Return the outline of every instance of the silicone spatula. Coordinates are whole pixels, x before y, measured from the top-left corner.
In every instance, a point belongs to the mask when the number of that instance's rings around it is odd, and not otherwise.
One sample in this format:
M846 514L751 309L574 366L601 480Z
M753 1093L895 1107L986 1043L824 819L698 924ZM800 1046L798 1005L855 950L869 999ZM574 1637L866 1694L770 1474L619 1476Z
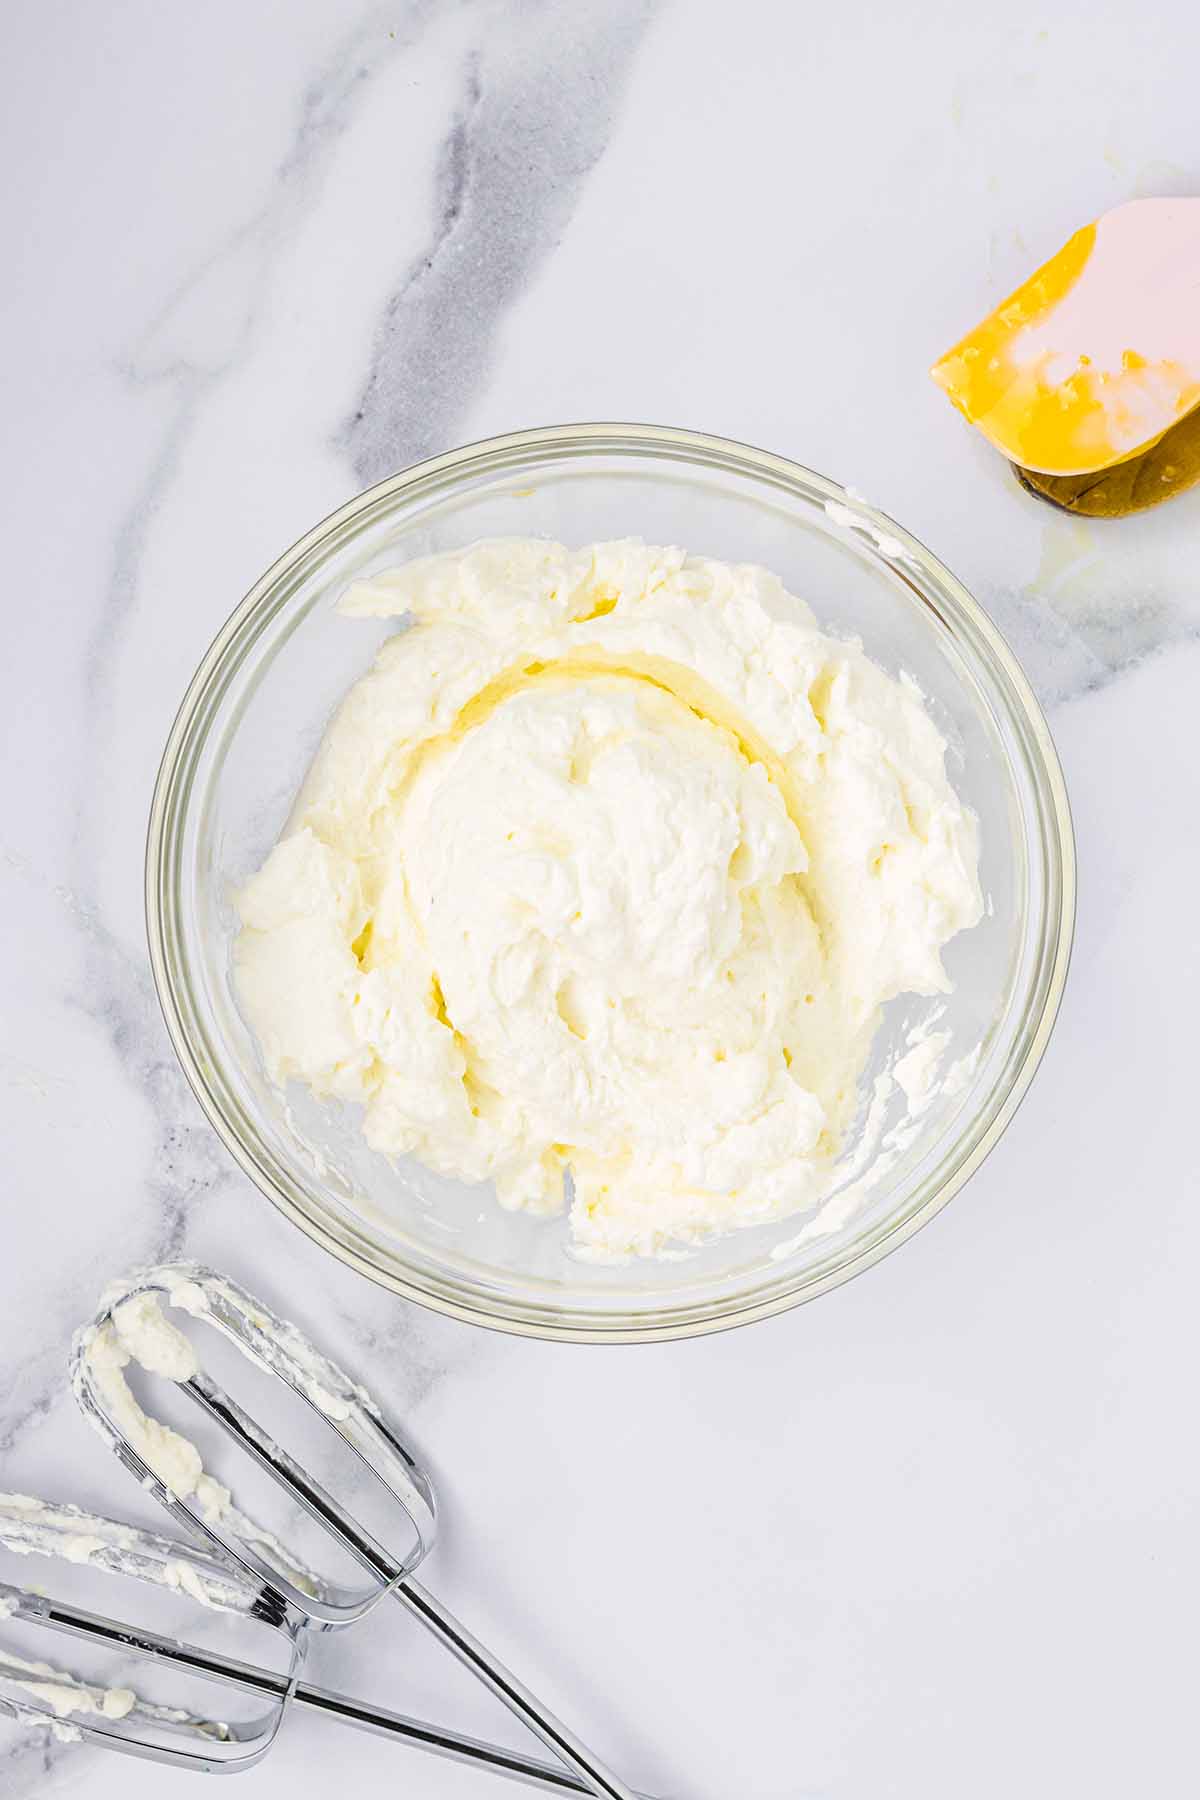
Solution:
M932 367L931 374L957 407L1005 456L1024 469L1057 476L1100 471L1142 452L1200 403L1200 198L1152 198L1124 203L1075 233L1058 252Z

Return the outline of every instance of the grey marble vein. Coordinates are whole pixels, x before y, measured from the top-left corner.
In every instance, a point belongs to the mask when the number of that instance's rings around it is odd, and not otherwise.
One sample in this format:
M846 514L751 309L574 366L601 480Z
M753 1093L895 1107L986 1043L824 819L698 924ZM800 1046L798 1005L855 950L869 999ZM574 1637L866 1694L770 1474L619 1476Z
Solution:
M979 584L979 596L1028 675L1043 706L1049 711L1097 692L1161 654L1197 641L1200 629L1160 595L1150 590L1139 596L1125 596L1112 605L1099 598L1090 605L1064 610L1032 587L1018 589Z
M133 387L163 381L172 392L168 421L146 477L117 527L112 565L85 659L85 694L92 777L80 783L72 881L84 897L96 892L94 822L104 814L93 785L104 766L104 748L111 731L110 687L137 592L144 552L160 504L176 474L182 450L214 388L243 361L253 346L267 275L304 216L324 160L352 122L356 101L370 75L370 60L400 56L432 16L428 0L407 6L397 29L395 12L375 9L342 36L301 97L293 137L263 205L241 223L169 298L122 366ZM169 1046L143 954L123 946L89 898L75 909L85 953L75 1001L101 1027L125 1071L154 1117L154 1155L145 1191L157 1223L152 1239L126 1247L135 1260L167 1258L182 1249L191 1207L235 1178L234 1169L195 1104ZM233 325L206 360L172 350L174 321L220 266L240 265L241 303Z
M411 461L450 447L487 375L499 326L506 312L565 231L582 185L605 149L636 49L653 10L648 0L604 0L571 9L569 23L560 8L539 0L495 13L482 44L466 58L461 73L461 99L441 152L436 229L424 254L402 274L381 320L368 376L360 400L339 436L361 484L371 484Z
M166 1038L147 968L124 948L102 922L95 907L64 889L58 896L86 944L82 979L71 1003L102 1028L126 1076L152 1113L154 1126L150 1171L139 1186L142 1205L123 1214L116 1231L127 1264L170 1259L183 1249L189 1209L201 1195L213 1195L234 1180L234 1168L200 1114ZM71 1330L85 1319L103 1282L117 1270L88 1270L83 1280L64 1282L53 1309L63 1328L50 1332L7 1373L7 1408L0 1437L0 1453L9 1454L46 1420L67 1386L63 1351Z
M38 1729L13 1736L10 1742L6 1743L0 1765L0 1794L13 1795L31 1791L35 1785L42 1788L64 1753L64 1746L56 1744L47 1729Z
M150 472L119 525L105 602L88 648L85 679L92 706L102 710L107 675L121 646L121 625L137 590L139 565L156 505L172 479L181 449L210 390L243 361L255 338L268 272L302 221L323 164L353 120L356 102L370 76L369 58L377 63L402 55L426 25L434 9L432 0L411 0L402 16L402 29L388 29L396 17L391 10L375 9L345 34L308 85L300 101L294 133L264 202L235 228L167 298L120 366L133 388L164 382L172 388L172 412ZM216 273L232 265L241 272L240 305L232 325L225 324L206 359L179 350L174 344L177 321L212 282Z
M232 1165L194 1101L167 1037L147 967L121 945L92 909L84 916L90 951L77 1006L102 1027L128 1078L153 1113L156 1140L146 1190L154 1205L157 1228L152 1243L139 1246L133 1260L168 1260L182 1251L189 1207L202 1194L211 1192L233 1178Z
M124 646L149 534L201 409L217 385L244 360L253 345L267 273L303 220L325 157L352 123L356 103L374 64L403 54L435 13L431 0L416 0L398 19L394 9L376 8L345 32L307 86L300 101L294 134L264 203L232 231L173 292L119 366L133 389L164 382L172 395L167 420L145 477L115 529L112 561L84 657L84 699L90 756L78 793L67 915L84 952L73 1003L101 1028L128 1081L153 1115L153 1150L136 1217L154 1224L144 1231L126 1220L121 1239L126 1262L164 1260L182 1251L193 1206L241 1179L196 1106L169 1045L142 950L125 946L104 920L97 903L95 822L101 820L104 749L111 730L111 680ZM9 1403L0 1450L10 1451L46 1418L65 1385L61 1340L23 1360L9 1376ZM171 349L175 321L224 265L241 265L241 305L234 323L208 358ZM93 1291L63 1296L75 1322L85 1315L95 1297Z

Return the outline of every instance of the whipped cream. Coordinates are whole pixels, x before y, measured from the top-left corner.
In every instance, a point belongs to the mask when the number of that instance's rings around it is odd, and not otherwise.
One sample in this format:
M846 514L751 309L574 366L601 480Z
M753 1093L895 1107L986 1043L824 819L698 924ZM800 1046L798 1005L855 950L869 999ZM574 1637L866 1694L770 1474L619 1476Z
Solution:
M123 1687L105 1687L81 1681L70 1673L41 1660L31 1661L0 1647L0 1691L9 1699L12 1710L32 1723L45 1723L43 1715L47 1711L57 1720L69 1719L71 1715L94 1715L109 1721L121 1720L129 1714L138 1702L133 1690ZM13 1703L13 1691L30 1696L39 1706L23 1715L19 1702ZM71 1741L71 1733L55 1733L65 1741Z
M218 1546L224 1546L223 1532L244 1542L305 1593L320 1594L320 1580L275 1535L239 1508L230 1490L205 1469L199 1448L185 1435L145 1412L130 1386L126 1371L133 1363L149 1374L177 1383L188 1382L202 1372L191 1340L164 1315L160 1294L142 1289L122 1299L113 1296L123 1291L121 1283L101 1297L109 1315L84 1330L77 1342L98 1403L86 1407L87 1416L107 1442L117 1438L132 1449L159 1486L166 1503L184 1502L201 1528L207 1527ZM210 1306L202 1285L179 1271L166 1268L152 1272L160 1279L170 1305L193 1318L205 1318ZM305 1391L317 1406L326 1399L331 1420L345 1415L348 1409L310 1377L314 1369L336 1380L338 1372L308 1345L308 1356L300 1371ZM228 1606L227 1597L215 1595L205 1576L181 1564L164 1578L166 1585L180 1586L207 1605ZM288 1345L305 1342L294 1326L261 1310L260 1319ZM0 1495L0 1542L6 1541L3 1499ZM210 1278L209 1284L218 1295L226 1285ZM280 1346L276 1366L281 1366L286 1352ZM237 1337L233 1342L247 1354Z
M941 947L981 916L975 820L946 779L944 745L913 682L888 676L855 643L831 639L770 572L625 540L574 551L553 543L513 538L419 560L352 585L338 605L347 618L406 618L334 716L278 845L238 896L235 988L273 1079L360 1104L368 1144L468 1181L491 1181L502 1206L550 1214L561 1210L570 1174L572 1239L582 1253L602 1260L655 1254L815 1205L829 1188L882 1006L897 995L947 992Z
M185 1382L197 1374L199 1367L191 1342L164 1317L158 1297L149 1292L132 1295L113 1308L110 1317L85 1335L85 1352L88 1368L111 1423L165 1490L168 1500L194 1500L203 1518L215 1524L230 1506L230 1492L205 1471L198 1448L189 1438L145 1412L130 1387L126 1372L131 1362L172 1382Z
M170 1538L85 1511L72 1504L51 1502L18 1493L0 1493L0 1546L15 1554L54 1558L144 1580L161 1587L183 1593L213 1609L244 1614L252 1611L259 1589L198 1545ZM0 1591L0 1618L4 1615L5 1597Z

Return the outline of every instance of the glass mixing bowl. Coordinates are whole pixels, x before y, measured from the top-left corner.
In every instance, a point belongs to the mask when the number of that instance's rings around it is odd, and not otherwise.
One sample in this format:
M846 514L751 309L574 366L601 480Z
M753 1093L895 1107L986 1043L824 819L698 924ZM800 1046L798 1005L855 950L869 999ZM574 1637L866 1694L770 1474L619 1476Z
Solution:
M748 1321L813 1297L875 1262L940 1210L982 1160L1011 1118L1047 1043L1065 978L1074 918L1074 851L1066 791L1049 732L1025 677L993 625L958 581L908 533L831 482L778 456L698 433L637 426L587 424L516 433L452 452L411 468L354 499L297 543L253 587L214 642L188 689L165 751L147 841L147 917L154 977L174 1047L210 1122L256 1185L321 1246L395 1292L462 1319L543 1337L616 1341L685 1336ZM501 534L545 535L572 544L633 535L726 560L764 563L837 635L858 635L874 660L916 679L949 745L950 777L980 818L986 918L947 947L953 994L941 1002L898 1000L887 1007L862 1087L866 1098L939 1004L958 1072L913 1119L898 1088L869 1120L865 1098L841 1195L813 1221L798 1217L737 1232L680 1257L605 1268L572 1257L566 1222L503 1212L488 1192L370 1152L358 1133L356 1109L273 1088L231 993L232 890L258 866L275 840L331 711L395 623L346 621L331 604L353 577L420 555Z

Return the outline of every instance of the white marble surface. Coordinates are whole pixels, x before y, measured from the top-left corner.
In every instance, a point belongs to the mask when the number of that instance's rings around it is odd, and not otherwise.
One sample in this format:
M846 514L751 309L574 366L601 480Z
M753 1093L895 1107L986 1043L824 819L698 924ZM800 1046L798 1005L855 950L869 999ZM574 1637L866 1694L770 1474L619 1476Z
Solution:
M394 1403L433 1455L448 1496L437 1583L632 1778L651 1791L710 1800L1008 1800L1013 1793L1184 1794L1193 1788L1199 1453L1193 1424L1200 1224L1194 1168L1200 786L1200 492L1138 522L1087 526L1039 509L956 420L924 374L932 357L1079 223L1129 195L1200 190L1194 102L1200 14L1178 0L1153 14L1109 0L867 9L722 0L362 4L360 0L42 0L3 15L5 652L2 663L3 1128L7 1235L0 1265L0 1438L3 1484L119 1503L120 1485L64 1393L64 1347L103 1278L132 1262L184 1251L219 1263L305 1317ZM938 549L1006 629L1047 706L1071 784L1082 864L1077 956L1059 1028L1029 1101L987 1166L935 1224L872 1273L812 1307L721 1339L631 1350L555 1347L494 1337L409 1309L326 1261L239 1176L204 1125L172 1061L149 984L141 920L141 845L154 768L178 697L208 639L261 568L315 518L416 455L506 428L592 416L690 424L777 448L856 486ZM298 1718L246 1792L476 1795L486 1780ZM481 1731L494 1716L435 1651L385 1621L318 1649L319 1673ZM187 1780L88 1749L31 1744L0 1724L0 1793L96 1799L186 1790Z

